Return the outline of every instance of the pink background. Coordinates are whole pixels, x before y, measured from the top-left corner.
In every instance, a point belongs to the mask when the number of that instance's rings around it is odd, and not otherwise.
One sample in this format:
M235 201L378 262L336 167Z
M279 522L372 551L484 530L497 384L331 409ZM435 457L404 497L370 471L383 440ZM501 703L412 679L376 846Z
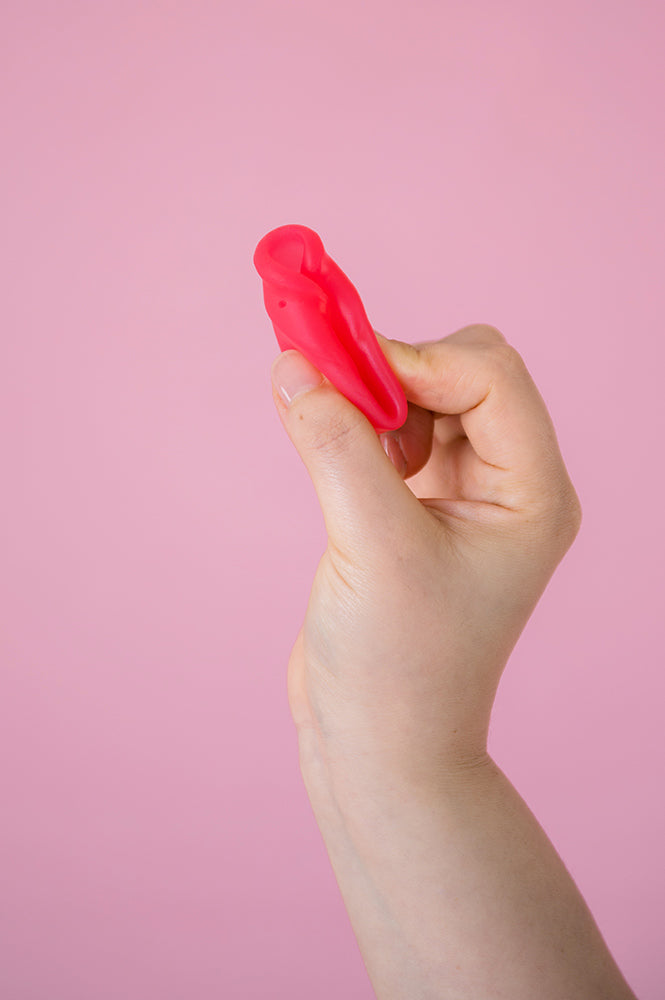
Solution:
M663 781L663 386L665 106L662 61L665 9L661 3L431 0L39 3L15 0L0 7L2 251L0 432L2 437L0 652L0 979L7 999L370 998L373 994L300 778L286 691L286 665L326 537L313 488L273 409L268 370L277 350L251 257L261 235L286 222L310 225L356 284L376 329L403 340L435 339L471 322L492 322L521 351L549 406L585 512L582 530L519 642L498 694L490 748L545 827L586 897L619 964L642 1000L663 998L665 907Z

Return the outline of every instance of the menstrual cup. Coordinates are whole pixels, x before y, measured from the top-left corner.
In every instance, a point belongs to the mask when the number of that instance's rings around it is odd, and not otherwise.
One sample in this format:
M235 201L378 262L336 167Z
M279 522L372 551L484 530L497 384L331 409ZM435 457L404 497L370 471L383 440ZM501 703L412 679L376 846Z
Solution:
M297 349L368 418L378 433L399 428L406 422L408 406L403 390L380 347L356 288L327 253L318 234L310 228L300 225L285 225L271 231L260 240L254 254L254 264L263 282L264 302L281 350Z

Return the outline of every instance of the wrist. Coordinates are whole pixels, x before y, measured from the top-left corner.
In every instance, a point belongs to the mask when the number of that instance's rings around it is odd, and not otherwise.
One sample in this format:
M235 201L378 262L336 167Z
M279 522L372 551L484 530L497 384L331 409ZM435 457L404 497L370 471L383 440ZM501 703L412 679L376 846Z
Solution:
M314 814L320 827L342 830L359 849L365 841L372 847L374 836L388 834L387 824L399 832L399 820L409 815L412 822L421 814L431 816L433 809L453 810L456 799L472 790L476 795L480 786L492 780L498 769L487 750L485 739L470 740L449 746L436 757L410 754L396 744L379 750L366 743L361 747L350 738L348 747L331 747L314 724L298 728L300 770Z

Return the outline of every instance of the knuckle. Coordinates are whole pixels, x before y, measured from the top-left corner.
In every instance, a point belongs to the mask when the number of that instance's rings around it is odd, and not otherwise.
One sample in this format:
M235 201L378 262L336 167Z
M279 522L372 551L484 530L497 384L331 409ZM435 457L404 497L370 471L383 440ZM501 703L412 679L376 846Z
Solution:
M564 530L569 536L571 543L577 535L580 529L582 521L582 510L581 503L577 494L572 485L571 488L567 491L563 506L561 518Z
M492 343L490 350L490 362L492 370L497 374L512 377L523 374L526 368L523 358L515 348L506 341Z
M348 446L356 431L355 422L345 413L323 411L313 416L311 423L309 444L313 450L336 454L343 452Z
M580 500L571 483L552 494L553 500L549 506L546 517L548 532L556 541L559 547L565 551L572 545L580 529L582 521L582 510Z
M482 337L483 341L490 345L498 345L507 344L506 338L499 329L489 324L476 324L471 328Z
M447 337L443 338L446 341L484 348L490 347L496 344L506 343L506 338L499 329L489 324L474 323L461 328Z

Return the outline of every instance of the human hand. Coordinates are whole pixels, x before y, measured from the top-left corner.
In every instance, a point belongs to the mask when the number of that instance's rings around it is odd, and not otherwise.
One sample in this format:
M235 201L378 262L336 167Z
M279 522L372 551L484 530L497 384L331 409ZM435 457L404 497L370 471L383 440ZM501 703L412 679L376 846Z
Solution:
M580 504L562 459L548 410L520 356L495 328L475 324L435 342L413 345L377 337L410 402L405 426L387 438L399 436L406 463L388 461L382 443L367 419L296 352L284 352L272 368L278 383L284 362L300 361L318 386L294 397L288 407L276 389L272 390L280 418L309 472L323 512L329 543L317 568L303 625L292 648L288 672L289 705L298 732L301 756L324 762L329 774L349 775L362 757L364 774L430 791L450 773L480 765L487 759L487 735L491 710L500 676L510 653L551 576L580 528Z

